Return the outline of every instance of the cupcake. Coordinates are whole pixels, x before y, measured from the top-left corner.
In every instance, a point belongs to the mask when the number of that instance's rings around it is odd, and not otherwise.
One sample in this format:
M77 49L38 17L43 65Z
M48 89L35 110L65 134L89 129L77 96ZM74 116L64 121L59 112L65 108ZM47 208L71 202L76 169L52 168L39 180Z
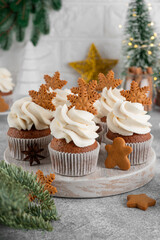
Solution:
M121 84L122 80L118 79L114 79L114 73L112 70L108 72L108 73L105 78L104 74L100 73L99 73L98 77L99 79L99 83L97 87L97 91L102 91L100 99L97 100L94 104L94 106L97 110L97 114L94 119L94 120L99 127L100 127L98 131L100 141L104 142L104 135L107 131L107 116L112 110L116 102L121 100L125 100L125 97L122 96L120 92L122 90L115 88Z
M100 145L95 139L99 136L96 132L98 128L93 120L94 116L97 112L95 108L93 107L93 103L99 98L99 94L94 90L98 82L94 81L90 82L90 89L86 84L83 79L79 78L78 83L79 87L76 88L76 95L72 94L68 95L68 99L71 103L71 106L64 105L57 108L55 113L55 117L51 123L50 127L53 138L49 145L49 149L52 165L55 172L62 175L69 176L83 176L91 173L95 171L97 164Z
M11 96L13 92L14 85L12 80L11 73L5 68L0 68L0 96L3 96L7 104L11 105L12 103L12 98Z
M52 100L56 95L56 93L47 93L47 89L46 89L45 85L41 85L39 91L40 92L33 91L29 91L29 97L26 97L19 100L15 101L11 108L11 112L9 113L8 118L9 129L7 134L8 138L9 147L12 158L19 160L23 160L25 156L23 152L28 150L30 148L36 146L36 149L43 149L42 153L43 157L47 157L49 153L48 152L48 145L51 139L50 130L50 123L53 118L53 110L55 110L55 106L53 105Z
M120 101L115 104L113 110L108 114L107 119L108 131L106 135L105 142L107 144L111 144L115 137L122 137L125 141L127 146L131 146L133 150L129 157L131 165L135 165L145 163L148 159L152 143L153 137L150 133L151 129L151 124L147 121L149 121L150 117L144 109L143 104L150 104L151 100L145 96L147 87L141 88L137 88L137 84L133 81L132 83L130 91L122 91L122 94L126 96L129 101ZM131 90L134 88L134 91Z

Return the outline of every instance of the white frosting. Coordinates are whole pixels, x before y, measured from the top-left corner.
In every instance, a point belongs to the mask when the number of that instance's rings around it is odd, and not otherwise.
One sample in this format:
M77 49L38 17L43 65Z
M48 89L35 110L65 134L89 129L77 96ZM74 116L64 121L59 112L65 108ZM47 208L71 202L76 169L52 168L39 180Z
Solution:
M64 106L62 105L67 104L68 106L69 102L67 99L67 95L72 94L71 91L72 90L67 89L61 90L63 89L56 89L53 91L57 93L56 96L52 101L52 103L55 105L56 109L58 106ZM51 88L50 91L51 92L52 92Z
M9 126L15 128L19 130L29 130L32 128L33 124L37 130L41 130L49 128L51 120L53 117L53 112L42 107L38 105L33 102L32 101L31 97L26 97L19 100L15 101L11 108L11 111L8 116L8 122Z
M99 135L95 132L99 129L98 128L95 124L94 120L93 122L94 115L86 111L81 110L77 110L73 107L69 111L67 106L66 104L62 106L59 106L56 110L55 117L51 123L50 127L51 129L51 133L55 138L60 139L65 139L68 144L72 140L76 146L80 147L84 147L92 145L95 141L95 140L98 136Z
M13 90L14 85L12 81L11 74L8 70L4 68L0 68L0 91L6 93L7 93Z
M112 111L114 106L117 101L125 100L125 98L120 94L121 89L113 88L115 89L110 88L109 90L105 87L102 92L101 94L101 98L95 102L94 106L97 110L98 114L95 117L95 122L101 122L100 119L105 116L107 117L108 114Z
M113 111L108 114L107 119L107 123L108 127L113 133L117 133L124 136L130 136L134 134L132 133L141 134L145 134L150 132L151 131L151 127L152 125L147 121L151 118L150 117L144 109L143 105L139 103L133 103L126 101L118 101L114 106Z

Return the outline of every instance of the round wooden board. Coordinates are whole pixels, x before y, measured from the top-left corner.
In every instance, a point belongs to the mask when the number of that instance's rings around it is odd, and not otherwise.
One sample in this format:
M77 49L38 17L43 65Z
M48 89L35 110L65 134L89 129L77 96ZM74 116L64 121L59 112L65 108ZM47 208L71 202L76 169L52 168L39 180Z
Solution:
M67 177L56 174L54 182L54 186L56 187L58 192L55 196L59 197L76 198L89 198L102 197L120 194L136 189L143 186L149 182L154 177L156 156L154 151L152 148L147 163L140 165L136 166L132 166L128 171L124 171L117 169L106 169L104 165L104 161L106 157L106 153L104 150L103 144L101 144L101 149L97 168L95 173L82 177ZM45 175L49 174L54 172L51 165L50 158L48 158L41 160L41 164L30 167L28 162L19 161L11 158L10 153L8 147L4 154L4 158L6 162L10 163L20 166L25 170L30 172L32 171L35 173L38 169L42 170Z

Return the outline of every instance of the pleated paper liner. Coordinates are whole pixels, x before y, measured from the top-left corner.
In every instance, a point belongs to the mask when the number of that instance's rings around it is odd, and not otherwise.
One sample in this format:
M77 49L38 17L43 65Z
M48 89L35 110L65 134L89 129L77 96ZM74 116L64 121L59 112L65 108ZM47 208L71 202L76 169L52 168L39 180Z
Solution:
M100 147L99 142L97 148L91 151L82 153L70 153L60 152L55 150L50 147L50 143L49 146L48 146L50 154L52 166L56 174L57 173L61 175L74 177L76 176L82 176L90 174L94 172L95 172L98 160L99 153Z
M126 145L132 147L133 151L132 152L128 157L132 166L142 164L147 162L151 149L151 147L153 140L153 135L150 136L152 137L148 140L144 142L130 143L126 143ZM111 144L114 142L105 136L105 142L106 146L107 144ZM107 150L106 152L106 157L107 155Z
M22 160L27 156L21 152L23 151L27 151L28 150L28 146L34 146L36 144L39 149L45 149L39 154L45 157L49 156L48 145L51 141L51 135L49 135L44 137L32 139L27 139L15 138L8 136L8 141L11 157L17 160Z

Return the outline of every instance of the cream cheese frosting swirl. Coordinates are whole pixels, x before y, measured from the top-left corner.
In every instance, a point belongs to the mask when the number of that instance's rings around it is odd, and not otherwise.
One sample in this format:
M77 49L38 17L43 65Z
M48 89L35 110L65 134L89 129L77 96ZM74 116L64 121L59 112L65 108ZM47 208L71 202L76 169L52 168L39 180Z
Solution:
M55 138L60 139L65 139L67 143L73 141L76 146L80 147L84 147L92 145L95 141L95 140L98 136L99 135L95 132L99 129L98 128L95 124L94 120L93 122L94 115L86 111L74 109L76 108L74 107L69 110L68 109L67 105L66 104L62 106L59 106L56 110L55 118L53 120L50 125L51 133Z
M105 87L102 92L101 94L101 98L95 102L94 107L97 109L98 113L95 117L95 122L100 122L100 118L104 117L104 116L108 117L106 116L112 111L114 106L117 101L125 100L125 98L120 94L121 89L116 89L118 88L111 89L113 88L108 89Z
M19 130L30 130L34 125L37 130L41 130L49 128L51 120L52 118L53 120L53 112L49 110L45 109L38 105L33 102L32 101L31 97L26 97L19 100L15 101L11 108L11 111L8 116L8 121L9 127L11 127L15 128Z
M152 125L147 121L151 118L150 117L144 109L143 105L140 103L134 103L126 101L118 101L114 106L113 111L108 114L107 119L107 123L108 127L113 133L117 133L124 136L130 136L134 134L134 133L139 134L146 134L150 132L151 131L151 127Z
M57 93L56 96L52 101L52 103L55 105L56 109L58 106L64 106L62 105L67 104L68 106L69 102L67 99L67 95L71 94L71 90L67 89L61 90L63 89L56 89L53 91ZM52 92L52 90L49 91Z
M7 93L13 90L14 85L12 81L11 74L8 70L4 68L0 68L0 91L6 93Z

